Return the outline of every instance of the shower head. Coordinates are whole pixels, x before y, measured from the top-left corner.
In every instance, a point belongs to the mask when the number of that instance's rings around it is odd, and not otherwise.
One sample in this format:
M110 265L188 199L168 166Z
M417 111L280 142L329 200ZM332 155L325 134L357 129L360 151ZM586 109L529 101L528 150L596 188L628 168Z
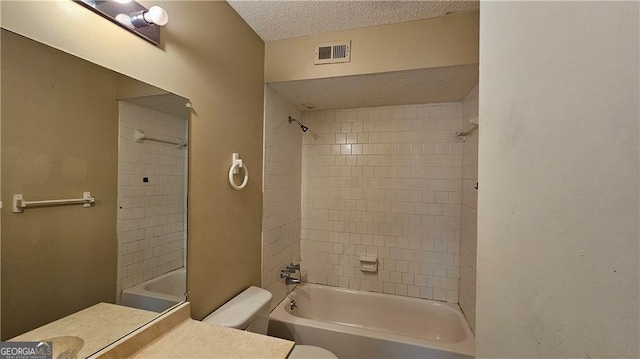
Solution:
M303 124L299 121L295 119L290 116L288 118L290 123L294 122L299 125L302 130L302 131L306 133L309 128Z

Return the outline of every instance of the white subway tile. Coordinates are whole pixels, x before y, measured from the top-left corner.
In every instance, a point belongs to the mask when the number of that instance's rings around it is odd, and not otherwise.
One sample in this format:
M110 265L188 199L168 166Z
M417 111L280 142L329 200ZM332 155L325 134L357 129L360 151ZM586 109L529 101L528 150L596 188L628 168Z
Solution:
M462 123L462 104L443 104L332 111L330 118L325 118L326 111L319 112L304 120L322 133L332 133L331 139L315 141L306 140L302 153L302 238L308 238L301 243L303 263L309 265L309 280L340 286L407 296L445 300L456 299L457 281L462 274L459 269L461 228L464 224L461 204L475 201L462 196L463 180L475 174L471 169L463 171L462 158L467 152L450 130ZM358 269L358 256L363 254L378 255L380 268L374 280L368 280L366 275ZM282 201L265 207L265 211L283 210L283 216L292 214L284 209L296 204ZM273 155L288 157L287 150L283 149ZM287 170L276 167L274 174ZM269 197L265 189L265 203ZM269 179L265 175L265 188Z

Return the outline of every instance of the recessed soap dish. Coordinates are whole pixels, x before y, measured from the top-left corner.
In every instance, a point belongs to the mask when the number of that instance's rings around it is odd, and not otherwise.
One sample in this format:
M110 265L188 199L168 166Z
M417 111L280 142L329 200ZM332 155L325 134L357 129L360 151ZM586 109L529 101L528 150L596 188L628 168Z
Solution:
M378 268L378 261L377 256L360 255L359 259L360 265L360 270L363 272L371 272L373 273L377 272Z

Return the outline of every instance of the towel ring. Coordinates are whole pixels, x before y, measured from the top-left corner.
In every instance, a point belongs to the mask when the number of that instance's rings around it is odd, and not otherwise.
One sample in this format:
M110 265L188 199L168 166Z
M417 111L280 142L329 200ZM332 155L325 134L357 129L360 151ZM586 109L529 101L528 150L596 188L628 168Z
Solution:
M229 181L231 186L236 190L241 190L245 188L248 182L249 174L248 168L239 157L238 153L234 153L232 159L233 163L229 171ZM236 184L233 177L235 174L239 173L240 169L244 169L244 179L240 185Z

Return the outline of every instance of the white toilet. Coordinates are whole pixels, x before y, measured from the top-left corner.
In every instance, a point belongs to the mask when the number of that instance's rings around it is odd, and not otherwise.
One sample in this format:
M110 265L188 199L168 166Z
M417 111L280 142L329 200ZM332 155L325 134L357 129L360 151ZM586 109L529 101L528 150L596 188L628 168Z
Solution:
M269 320L269 306L273 295L268 291L264 289L252 286L236 296L202 320L202 322L249 331L260 334L267 335ZM338 359L334 354L327 350L319 347L304 345L296 345L288 358L295 359Z

